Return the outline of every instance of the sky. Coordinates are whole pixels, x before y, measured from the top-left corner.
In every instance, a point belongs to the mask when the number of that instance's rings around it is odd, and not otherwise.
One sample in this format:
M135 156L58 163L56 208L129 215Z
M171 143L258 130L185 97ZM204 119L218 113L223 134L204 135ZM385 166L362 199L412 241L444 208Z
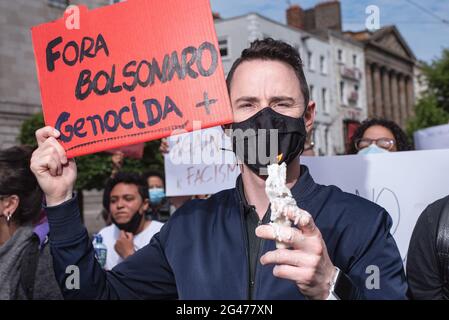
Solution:
M449 48L449 0L341 0L343 31L357 31L365 29L365 21L368 16L365 12L368 5L376 5L379 9L380 26L395 24L417 58L429 63L440 56L443 48ZM282 23L286 23L285 11L289 3L299 5L304 9L310 8L323 0L211 0L212 10L220 14L222 18L229 18L251 12L255 12ZM413 4L417 4L420 8Z

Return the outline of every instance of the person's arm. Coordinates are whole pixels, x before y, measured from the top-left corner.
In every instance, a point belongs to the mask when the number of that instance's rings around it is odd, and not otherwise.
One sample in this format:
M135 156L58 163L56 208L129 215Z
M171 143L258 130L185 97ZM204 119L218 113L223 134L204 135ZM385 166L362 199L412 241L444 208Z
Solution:
M73 159L67 159L65 152L56 139L60 133L49 126L35 132L39 147L34 152L31 161L31 169L44 193L47 205L46 210L48 217L50 229L50 242L55 274L65 299L138 299L177 298L176 285L172 271L165 257L163 246L166 236L159 234L153 237L151 244L143 248L109 272L104 271L96 260L93 247L86 230L81 221L76 197L73 197L73 189L76 179L76 165Z
M115 151L112 155L111 157L112 167L110 178L114 178L116 174L120 171L123 165L124 161L124 153L121 151Z
M155 235L151 243L134 254L110 271L104 271L96 260L93 247L88 237L87 231L80 221L76 197L75 197L59 205L46 208L50 226L50 242L55 274L65 299L173 299L177 297L175 280L164 254L159 234ZM79 276L79 288L75 287L76 281L77 272Z
M427 300L434 299L443 299L443 294L442 290L443 284L439 271L436 249L436 236L438 225L440 207L437 203L429 206L425 209L419 218L413 232L409 246L407 261L407 275L410 295L412 299L423 299Z
M357 255L347 271L348 276L359 289L364 299L389 299L398 300L407 299L407 284L401 257L395 241L390 232L392 224L392 219L385 210L377 216L375 220L369 222L366 226L364 242L357 251Z

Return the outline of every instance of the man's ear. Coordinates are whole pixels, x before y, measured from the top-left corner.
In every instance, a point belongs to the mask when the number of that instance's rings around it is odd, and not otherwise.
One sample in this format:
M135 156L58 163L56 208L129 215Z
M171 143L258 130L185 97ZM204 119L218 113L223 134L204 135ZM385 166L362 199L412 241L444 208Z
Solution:
M148 210L150 203L149 199L145 199L140 209L141 213L145 213Z
M305 124L306 130L307 133L311 132L311 131L313 128L313 126L315 118L316 105L314 101L309 101L309 103L305 112L304 117Z

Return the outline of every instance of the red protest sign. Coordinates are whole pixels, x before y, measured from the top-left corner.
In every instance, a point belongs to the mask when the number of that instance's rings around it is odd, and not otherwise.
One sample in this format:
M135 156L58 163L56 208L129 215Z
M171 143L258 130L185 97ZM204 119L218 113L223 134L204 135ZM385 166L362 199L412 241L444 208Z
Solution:
M122 152L124 155L124 157L132 158L137 159L142 159L144 152L144 143L141 143L133 145L129 145L117 148L106 150L105 151L109 153L114 153L118 151Z
M192 130L194 121L201 121L202 129L231 122L232 115L210 7L208 0L130 0L89 11L84 7L80 7L79 29L68 29L64 18L32 28L32 37L38 73L45 123L61 131L60 141L70 157L91 153L169 136L176 129Z

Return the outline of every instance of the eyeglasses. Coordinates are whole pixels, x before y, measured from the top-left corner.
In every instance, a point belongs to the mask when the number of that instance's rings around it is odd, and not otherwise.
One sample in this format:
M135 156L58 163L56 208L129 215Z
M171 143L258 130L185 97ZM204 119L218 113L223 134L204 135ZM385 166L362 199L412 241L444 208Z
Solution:
M365 148L370 146L371 144L375 143L377 146L386 150L391 150L395 144L396 143L394 139L386 138L372 139L364 138L360 138L362 139L357 139L355 142L355 147L358 151Z

